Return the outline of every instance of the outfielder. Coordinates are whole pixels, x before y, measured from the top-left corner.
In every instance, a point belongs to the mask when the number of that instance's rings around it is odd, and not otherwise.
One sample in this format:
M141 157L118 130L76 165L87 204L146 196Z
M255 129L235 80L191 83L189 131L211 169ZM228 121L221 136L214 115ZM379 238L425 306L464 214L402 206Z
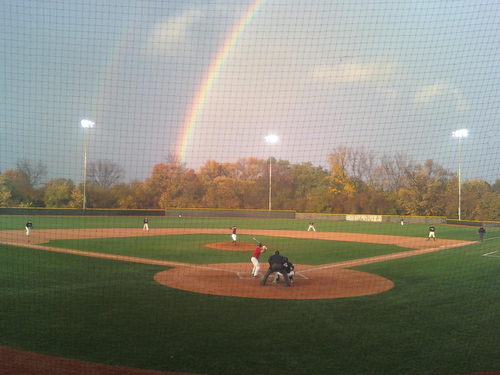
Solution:
M310 222L309 224L308 231L309 231L311 230L316 231L314 224L314 222Z
M147 217L145 217L143 221L143 231L146 230L144 231L149 231L149 227L148 223L149 221Z
M264 253L267 249L267 247L262 245L262 243L258 243L258 245L254 252L252 258L251 256L251 261L253 265L252 274L254 278L258 277L258 273L260 269L260 265L258 260L260 256L260 254Z

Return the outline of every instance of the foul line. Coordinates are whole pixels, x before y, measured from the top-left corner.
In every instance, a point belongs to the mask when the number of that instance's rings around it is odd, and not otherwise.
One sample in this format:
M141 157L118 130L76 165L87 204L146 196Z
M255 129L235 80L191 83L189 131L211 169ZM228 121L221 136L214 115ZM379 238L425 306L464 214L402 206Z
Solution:
M0 244L11 246L21 247L53 252L97 258L135 263L173 267L182 267L206 269L234 273L235 271L203 265L197 265L185 263L144 258L125 256L94 252L88 252L77 250L44 246L38 245L20 244L3 241L0 241Z
M433 248L428 249L416 250L411 250L403 252L366 258L359 259L355 260L333 263L317 267L310 268L300 271L301 273L333 268L344 268L367 264L376 263L389 260L398 259L434 252L452 248L457 247L465 246L470 244L469 242L460 243L446 246L441 246Z
M496 255L490 255L493 254L500 252L500 250L498 250L488 253L482 255L485 256L496 257L500 257L500 256Z

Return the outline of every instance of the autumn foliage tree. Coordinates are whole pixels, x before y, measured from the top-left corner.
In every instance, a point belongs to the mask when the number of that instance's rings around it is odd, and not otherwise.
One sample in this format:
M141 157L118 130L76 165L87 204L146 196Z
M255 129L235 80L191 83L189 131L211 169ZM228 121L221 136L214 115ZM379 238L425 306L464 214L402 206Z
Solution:
M328 155L328 162L330 166L329 189L330 194L334 197L341 194L351 198L355 192L355 187L351 180L347 174L347 169L349 161L349 153L347 148L342 146Z
M122 168L116 164L103 162L95 164L95 173L91 172L86 191L88 208L152 209L156 208L187 207L241 209L267 209L269 201L269 168L272 167L272 208L276 210L294 210L300 212L435 216L458 217L458 179L456 174L429 159L422 164L416 164L401 151L393 155L386 154L380 157L361 148L355 149L342 146L333 150L327 157L328 169L308 163L293 164L286 160L251 158L241 158L234 162L221 163L215 160L208 160L197 171L185 167L178 157L171 155L164 161L153 166L150 176L143 181L121 182ZM54 179L37 188L45 172L43 165L34 165L25 159L17 163L21 169L7 170L0 175L0 206L36 206L81 208L83 200L83 183L75 187L71 180ZM461 187L462 218L472 220L500 220L500 178L491 185L481 179L472 179L464 182Z
M447 189L447 185L454 174L448 170L439 165L434 163L433 159L429 159L423 164L418 164L414 167L408 167L405 172L403 187L399 190L398 197L398 204L404 214L422 216L438 216L442 215L446 207L446 203L451 197L451 192Z

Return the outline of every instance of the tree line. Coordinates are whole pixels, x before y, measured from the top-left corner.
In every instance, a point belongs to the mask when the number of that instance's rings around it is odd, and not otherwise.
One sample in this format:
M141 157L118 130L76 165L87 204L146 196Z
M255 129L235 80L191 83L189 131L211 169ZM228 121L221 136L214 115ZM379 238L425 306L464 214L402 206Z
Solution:
M293 210L298 212L434 216L458 217L458 179L456 173L444 168L430 159L422 163L414 163L404 152L378 157L372 152L340 146L328 155L328 167L324 168L307 163L293 164L286 160L247 158L225 163L209 160L197 171L186 167L178 158L172 155L154 166L149 177L142 181L123 182L124 169L114 162L99 160L88 164L86 192L88 208L156 209L175 208L268 209L270 167L271 162L272 178L272 209L277 210ZM83 183L76 185L70 179L52 179L42 183L48 170L41 162L34 164L25 158L17 162L17 169L9 169L0 174L0 207L64 207L81 208L83 204ZM474 179L464 182L461 187L461 207L462 219L473 220L500 220L500 178L492 185L481 179Z

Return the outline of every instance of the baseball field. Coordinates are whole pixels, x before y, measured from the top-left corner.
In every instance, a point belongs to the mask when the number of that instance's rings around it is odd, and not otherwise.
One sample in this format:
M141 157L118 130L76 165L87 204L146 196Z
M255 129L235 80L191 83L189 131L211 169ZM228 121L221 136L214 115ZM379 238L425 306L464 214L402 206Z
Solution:
M279 372L294 374L445 374L500 373L500 358L498 351L500 297L500 230L488 228L484 242L477 242L477 228L436 224L436 241L427 241L428 225L349 222L316 222L317 232L307 232L308 223L299 220L169 218L150 218L150 231L142 231L142 217L92 217L0 216L0 353L1 373L40 374L272 374ZM297 273L292 286L287 289L283 282L261 286L260 281L267 268L267 258L277 250L295 264ZM250 277L255 239L265 244L269 250L260 257L260 278ZM232 225L238 226L238 242L232 245L230 235ZM33 221L33 230L28 238L23 230L28 219Z

